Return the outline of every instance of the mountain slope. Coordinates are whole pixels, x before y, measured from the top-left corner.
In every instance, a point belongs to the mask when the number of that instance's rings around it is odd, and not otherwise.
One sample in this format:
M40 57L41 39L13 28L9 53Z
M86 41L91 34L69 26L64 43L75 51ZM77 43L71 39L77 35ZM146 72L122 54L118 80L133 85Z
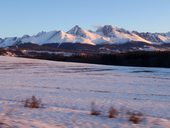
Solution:
M90 40L95 44L102 44L108 42L106 43L111 43L111 42L110 38L99 35L97 33L90 31L84 30L78 26L76 24L76 26L72 28L72 29L67 32L67 33L80 37L85 38Z
M151 44L163 44L170 43L170 32L168 33L151 33L145 32L147 33L142 33L134 31L129 31L122 28L114 27L110 25L106 25L97 29L95 32L90 30L85 30L80 27L77 25L71 29L67 32L59 31L41 32L33 36L25 35L22 37L13 37L2 39L0 37L0 47L6 47L21 44L28 43L32 43L40 45L47 44L56 43L60 44L65 43L78 43L92 45L111 44L122 44L127 43L132 41L137 42L135 43L142 42L146 44L146 45Z
M154 43L155 44L170 43L170 33L153 33L145 32L147 33L141 32L141 33L134 31L134 33L143 38L146 40L148 40Z
M66 33L62 31L53 31L49 32L42 32L37 34L37 35L29 37L24 38L23 37L21 41L24 43L30 42L32 43L36 43L40 45L50 43L59 43L66 42L70 42L74 41L75 37L72 35Z
M137 41L144 42L150 44L152 44L150 41L146 40L139 36L134 33L131 32L121 28L114 27L110 25L106 25L100 28L96 31L98 34L103 36L110 37L112 41L112 42L117 43L125 43L131 41Z

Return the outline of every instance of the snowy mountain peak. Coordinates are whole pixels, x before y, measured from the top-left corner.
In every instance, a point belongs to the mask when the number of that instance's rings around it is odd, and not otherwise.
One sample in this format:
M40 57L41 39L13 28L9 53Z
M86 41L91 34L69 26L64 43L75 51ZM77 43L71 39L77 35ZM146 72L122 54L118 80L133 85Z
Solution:
M37 34L32 36L26 35L20 38L16 37L7 38L3 39L0 39L0 47L5 47L14 45L22 43L34 43L39 45L51 43L80 43L93 45L104 44L118 44L127 43L132 41L139 42L143 42L147 44L155 44L170 43L170 32L166 33L149 33L147 32L143 33L135 31L130 31L110 25L106 25L99 28L98 28L96 32L89 30L85 30L80 27L77 25L71 29L67 32L53 30L55 31L46 32L42 31Z
M60 35L65 35L66 33L65 32L60 30L61 31L56 31L56 33L58 33Z
M122 28L115 27L111 25L106 25L104 26L99 28L96 32L98 34L102 36L103 36L107 37L111 39L111 42L118 43L116 44L124 43L132 41L138 41L147 43L151 44L151 42L144 39L134 33L131 32Z
M21 37L23 38L22 39L31 37L29 35L25 35Z
M105 35L106 36L114 30L112 29L114 29L112 25L106 25L104 26L99 28L96 32L102 32L104 36Z
M85 32L82 28L77 25L75 26L67 32L67 33L80 36L84 36Z
M96 32L99 33L101 33L105 36L109 36L107 37L113 36L117 36L115 34L121 33L130 34L131 34L129 31L122 28L120 28L110 25L106 25L104 26L99 28Z
M44 31L39 32L37 35L34 36L38 37L43 35L47 32Z

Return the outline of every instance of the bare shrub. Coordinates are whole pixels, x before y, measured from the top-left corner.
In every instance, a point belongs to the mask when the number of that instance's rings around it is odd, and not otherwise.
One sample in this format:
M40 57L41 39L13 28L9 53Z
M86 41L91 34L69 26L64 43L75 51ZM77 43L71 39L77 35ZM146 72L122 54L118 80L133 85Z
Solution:
M101 112L98 108L98 107L95 102L92 102L91 105L91 115L95 115L96 116L101 115Z
M108 115L109 118L116 118L118 116L118 112L113 106L109 108Z
M139 112L130 112L126 113L129 115L129 121L135 124L139 124L143 119L143 114Z
M42 104L41 99L38 99L34 96L32 96L32 97L25 100L24 103L24 107L33 108L41 108L42 106Z

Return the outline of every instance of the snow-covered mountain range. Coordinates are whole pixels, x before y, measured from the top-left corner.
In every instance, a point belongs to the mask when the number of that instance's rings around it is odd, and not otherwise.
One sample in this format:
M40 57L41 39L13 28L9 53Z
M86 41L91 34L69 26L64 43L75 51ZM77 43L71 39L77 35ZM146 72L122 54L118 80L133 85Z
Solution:
M27 43L31 43L40 45L47 44L56 43L60 44L65 43L79 43L92 45L107 44L122 44L127 43L133 41L138 42L142 42L148 44L156 44L160 45L161 44L170 43L170 32L168 33L153 33L145 32L147 33L134 31L129 31L122 28L114 27L110 25L107 25L100 27L95 31L89 30L85 30L76 25L76 26L69 30L68 32L60 31L41 32L36 35L31 36L27 35L25 35L22 37L12 37L1 39L0 37L0 47L6 47L21 44Z

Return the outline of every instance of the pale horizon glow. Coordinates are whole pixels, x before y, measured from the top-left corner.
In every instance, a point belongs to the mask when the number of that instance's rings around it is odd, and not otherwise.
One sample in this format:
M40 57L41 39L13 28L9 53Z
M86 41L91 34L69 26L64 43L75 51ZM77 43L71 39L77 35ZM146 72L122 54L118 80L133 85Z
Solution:
M170 32L170 0L144 0L140 1L134 0L88 0L84 1L78 0L26 0L28 1L20 0L1 0L0 3L1 3L0 12L1 17L0 24L0 38L17 36L19 37L25 35L25 34L32 35L36 34L41 31L45 31L60 30L67 31L76 25L78 25L85 29L90 29L95 30L95 26L109 25L118 26L116 27L124 28L131 31L133 30L141 32Z

